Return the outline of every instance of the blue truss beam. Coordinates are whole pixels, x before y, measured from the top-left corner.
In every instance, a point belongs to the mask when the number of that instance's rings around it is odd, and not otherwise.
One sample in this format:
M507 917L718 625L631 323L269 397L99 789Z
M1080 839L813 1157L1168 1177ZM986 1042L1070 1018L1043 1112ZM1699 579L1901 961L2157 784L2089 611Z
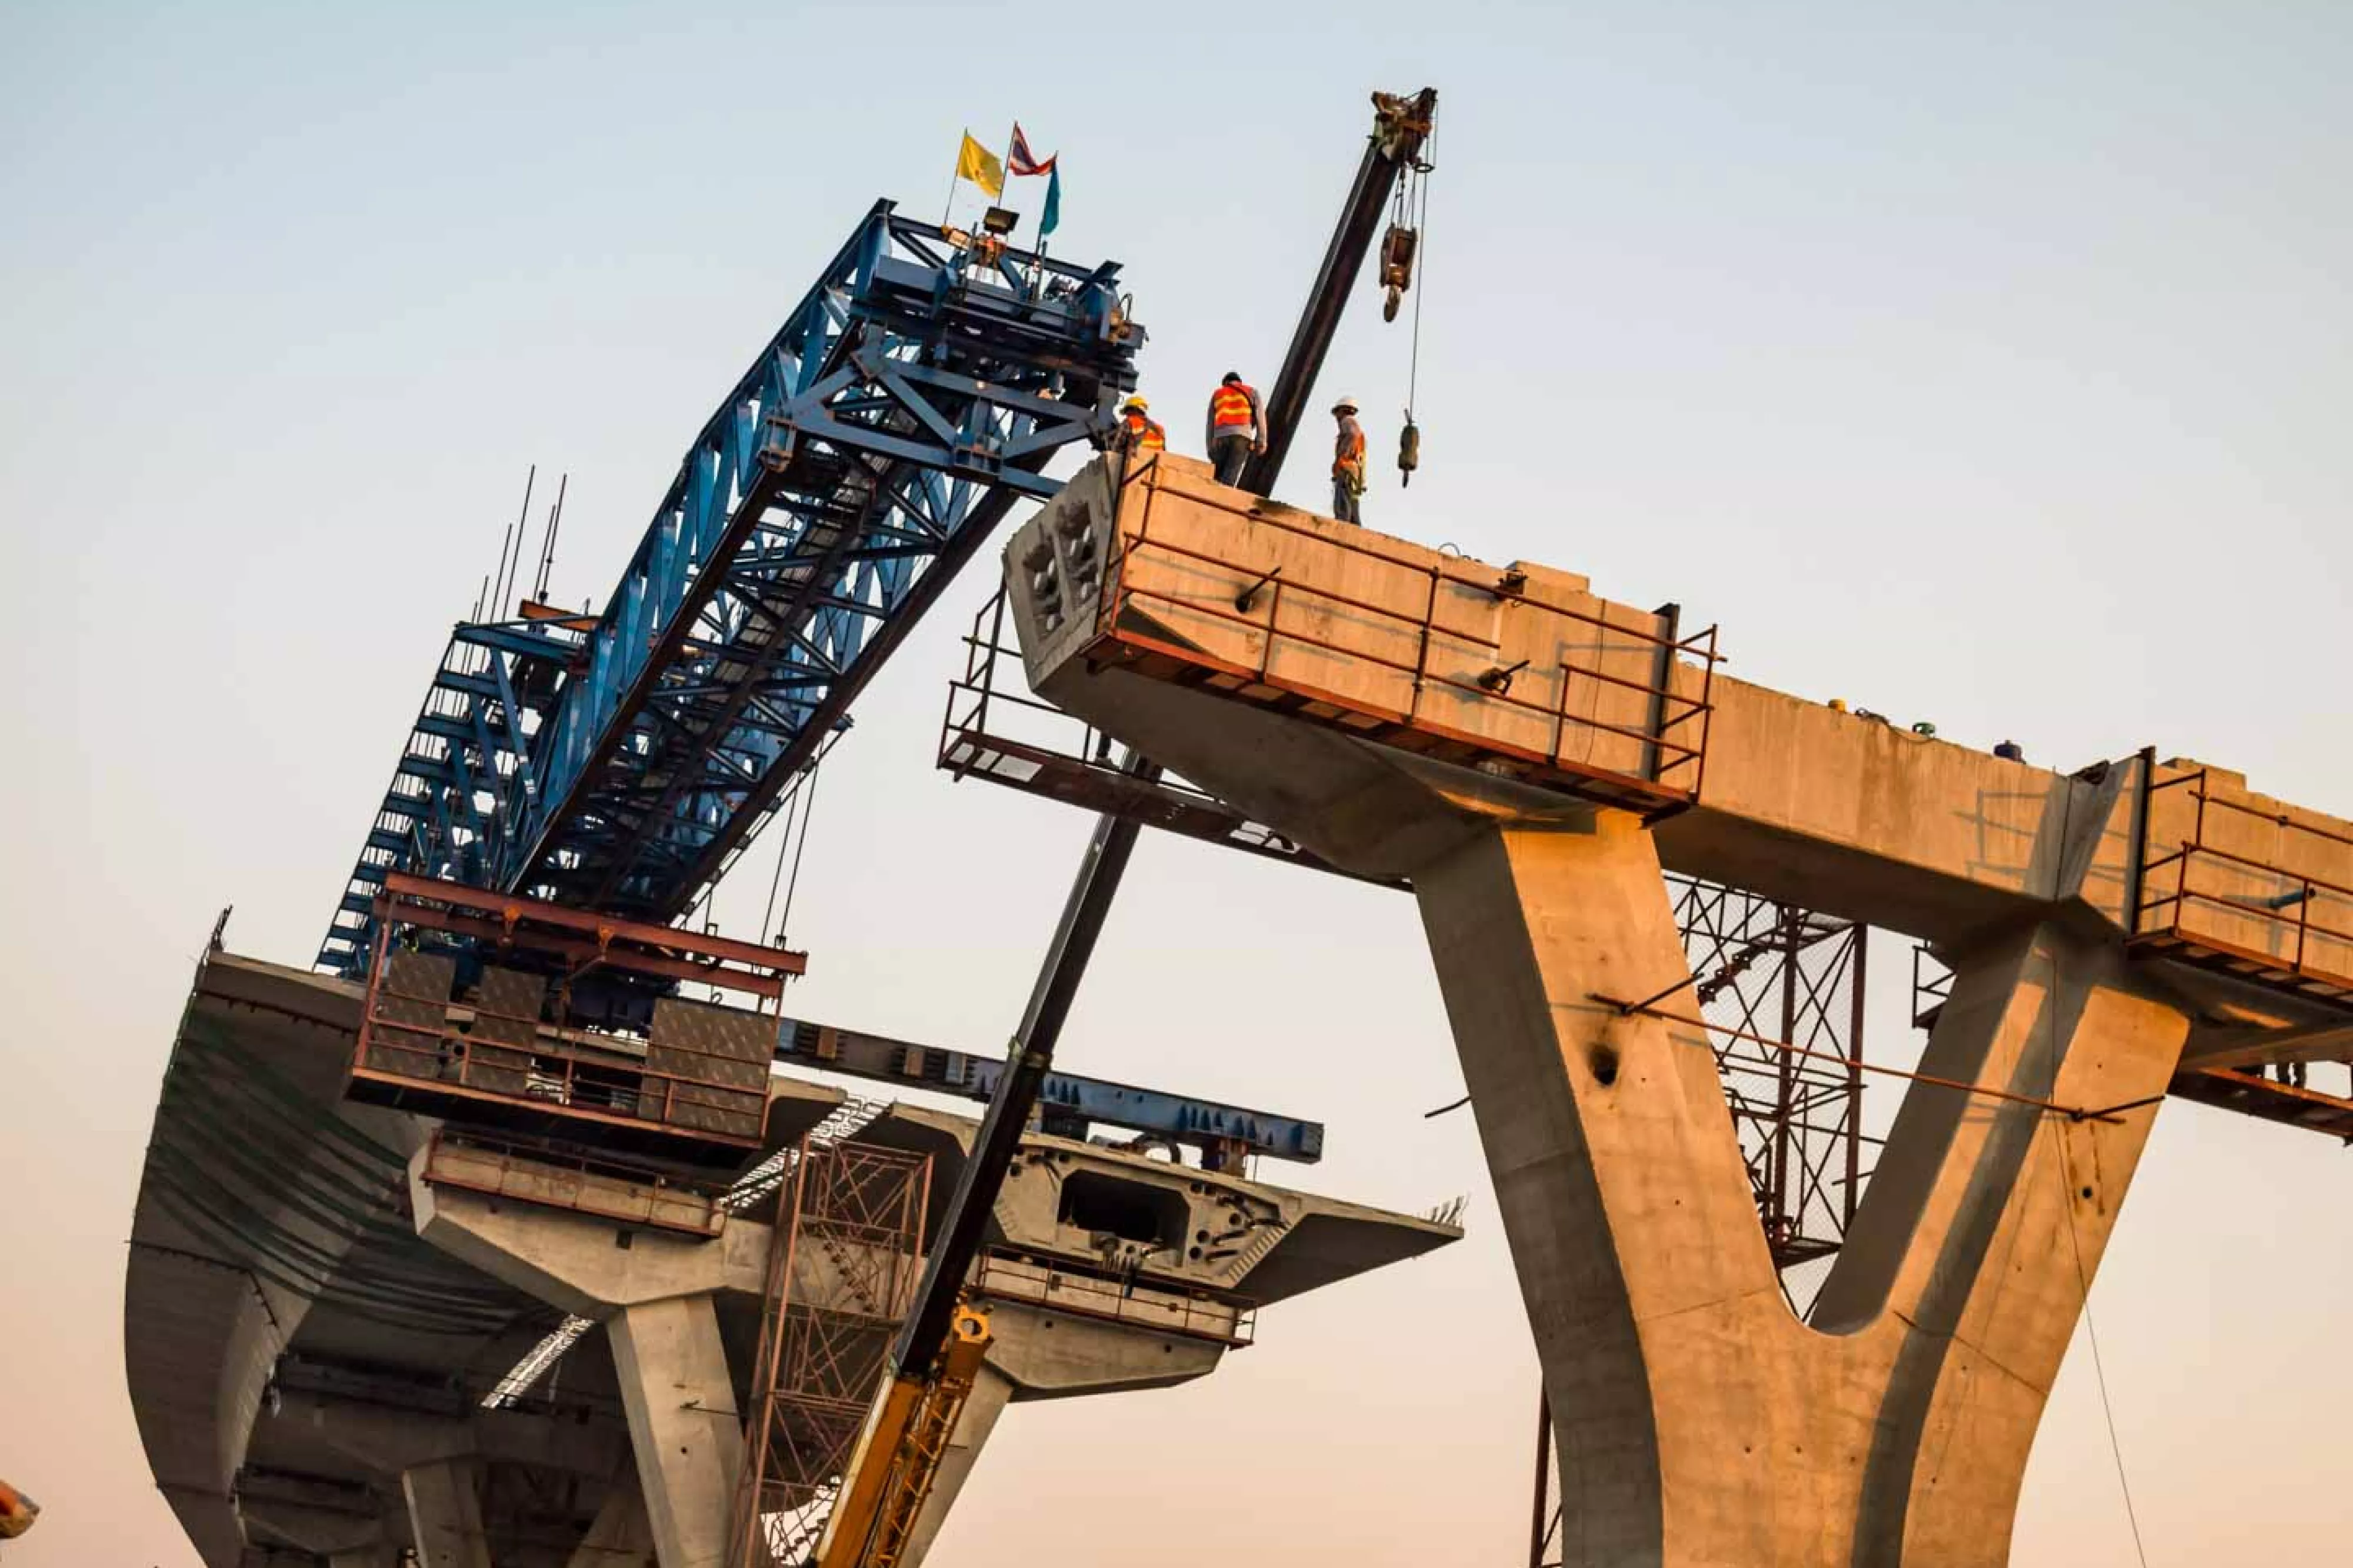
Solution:
M1239 1145L1251 1153L1313 1164L1322 1158L1325 1128L1319 1122L1058 1071L1048 1075L1039 1099L1048 1121L1112 1126L1194 1146ZM776 1056L786 1064L987 1101L1006 1068L1007 1060L945 1047L923 1046L798 1020L782 1020Z
M1056 451L1110 431L1145 333L1126 318L1113 263L1089 269L1014 250L987 259L939 226L899 217L887 201L877 204L697 435L619 583L596 618L461 623L454 631L320 953L319 966L350 974L364 966L373 928L364 906L388 869L447 879L638 919L671 921L689 910L838 730L858 693L1011 507L1060 489L1040 471Z

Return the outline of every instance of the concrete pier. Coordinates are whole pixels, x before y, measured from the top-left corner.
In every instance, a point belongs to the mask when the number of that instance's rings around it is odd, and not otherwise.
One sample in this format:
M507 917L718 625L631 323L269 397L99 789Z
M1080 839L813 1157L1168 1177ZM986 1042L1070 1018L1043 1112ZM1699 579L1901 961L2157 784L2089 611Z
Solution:
M1457 1228L1057 1138L1035 1135L1024 1142L997 1211L1002 1246L977 1268L973 1286L993 1312L994 1342L913 1536L907 1568L920 1562L1009 1404L1166 1386L1208 1374L1249 1332L1247 1303L1270 1303L1454 1239ZM432 1144L412 1159L409 1198L417 1235L438 1249L554 1307L604 1324L626 1409L650 1536L663 1568L705 1568L723 1560L742 1454L741 1381L728 1359L723 1315L750 1328L765 1282L774 1230L763 1220L730 1214L713 1234L690 1215L661 1228L614 1224L622 1195L584 1192L596 1175L540 1184L528 1160L509 1160L500 1194L562 1191L566 1207L491 1195L472 1155ZM946 1192L977 1124L949 1113L898 1107L861 1131L860 1141L933 1157L934 1197ZM815 1247L795 1253L793 1290L823 1300L842 1258ZM1225 1235L1229 1245L1203 1248L1197 1235ZM1106 1263L1124 1270L1124 1285L1104 1278Z
M2271 1059L2332 1043L2312 981L2260 954L2220 983L2126 944L2149 836L2179 832L2192 765L2124 762L2063 777L1698 671L1670 616L1608 605L1568 573L1451 557L1226 491L1178 459L1115 492L1107 468L1081 477L1008 545L1009 602L1034 689L1345 871L1408 881L1417 896L1547 1385L1561 1463L1564 1562L1572 1568L1835 1563L1992 1568L2006 1562L2017 1496L2039 1418L2154 1119L2198 1025L2234 1060ZM1957 979L1810 1323L1793 1317L1777 1282L1662 877L1671 867L1935 939ZM1663 766L1662 716L1705 693L1715 728L1704 768ZM2332 875L2335 820L2295 813L2304 859L2274 879ZM2203 770L2194 787L2246 800L2243 781Z
M1968 958L1922 1070L1987 1089L2078 1106L2138 1105L2108 1120L2073 1121L2033 1105L1925 1086L1913 1089L1810 1328L1792 1317L1778 1288L1704 1031L1593 1000L1651 995L1689 976L1649 837L1630 816L1600 813L1589 832L1496 830L1417 878L1424 919L1556 1413L1568 1563L2000 1563L2038 1415L2187 1030L2181 1014L2137 992L2116 955L2045 925Z
M730 1522L775 1211L731 1213L689 1187L616 1176L440 1137L429 1120L342 1099L361 998L349 983L216 952L200 967L161 1101L133 1226L125 1300L131 1397L158 1479L207 1568L240 1568L296 1553L355 1568L384 1568L413 1551L420 1563L522 1568L667 1568L716 1562ZM935 1536L1009 1406L1080 1394L1160 1388L1207 1374L1251 1337L1255 1309L1456 1240L1460 1228L1060 1138L1027 1139L997 1217L1000 1242L973 1280L992 1310L997 1339L918 1526L912 1564ZM968 1118L899 1106L865 1128L860 1138L933 1159L934 1205L944 1202L976 1124ZM485 1403L509 1373L567 1312L596 1322L516 1404ZM770 1131L793 1136L841 1100L840 1091L776 1078ZM1188 1257L1199 1230L1232 1237ZM828 1268L818 1248L804 1250L800 1268Z

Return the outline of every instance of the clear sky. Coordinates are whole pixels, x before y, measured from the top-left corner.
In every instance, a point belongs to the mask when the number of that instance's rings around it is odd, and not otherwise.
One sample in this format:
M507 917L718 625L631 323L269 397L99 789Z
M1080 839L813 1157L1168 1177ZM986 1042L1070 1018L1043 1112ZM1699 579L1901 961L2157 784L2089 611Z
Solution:
M120 1369L122 1249L158 1075L195 953L224 904L233 949L296 963L312 952L444 637L489 567L529 462L572 477L556 593L601 602L695 426L876 195L936 214L962 127L998 142L1012 118L1066 159L1062 255L1122 258L1152 336L1145 381L1183 450L1219 371L1270 377L1351 172L1371 88L1442 89L1420 346L1424 470L1403 495L1378 459L1366 519L1387 531L1587 572L1606 595L1721 623L1736 673L2072 767L2150 744L2242 769L2259 789L2353 815L2344 647L2352 539L2353 9L2339 4L1631 4L1187 7L624 6L11 4L0 4L0 608L12 752L0 813L0 974L13 1006L0 1097L0 1472L48 1508L9 1568L193 1564L138 1447ZM1460 1088L1413 908L1401 897L1158 838L1147 842L1071 1024L1072 1068L1324 1118L1331 1155L1303 1184L1402 1208L1472 1194L1463 1245L1265 1314L1259 1345L1186 1390L1012 1412L939 1550L972 1568L1100 1557L1169 1568L1214 1553L1398 1568L1518 1560L1535 1364L1469 1119L1422 1120ZM2352 1526L2347 1154L2316 1139L2179 1104L2166 1110L2093 1297L2125 1464L2154 1564L2340 1563ZM870 692L823 788L790 937L814 955L796 1011L903 1036L992 1049L1016 1016L1087 825L1070 812L930 771L952 637L987 591L976 570ZM2079 1341L2044 1419L2018 1526L2020 1563L2133 1562L2106 1428ZM1322 383L1362 398L1377 460L1392 448L1409 356L1364 295ZM760 890L739 889L721 910L749 930ZM1296 461L1285 493L1314 503L1317 468ZM1879 997L1873 1025L1892 1045L1903 998Z

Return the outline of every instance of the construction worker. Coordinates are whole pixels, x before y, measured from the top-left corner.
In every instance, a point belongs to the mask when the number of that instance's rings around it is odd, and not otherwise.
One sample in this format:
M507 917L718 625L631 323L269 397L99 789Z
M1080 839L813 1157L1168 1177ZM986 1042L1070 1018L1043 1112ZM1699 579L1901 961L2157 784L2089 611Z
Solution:
M1365 488L1366 440L1356 416L1358 408L1353 397L1343 396L1333 407L1337 427L1333 468L1334 497L1333 515L1336 520L1361 525L1360 500Z
M1240 372L1229 371L1208 402L1206 446L1219 482L1229 486L1238 484L1249 457L1266 452L1268 428L1260 395L1240 378Z
M1121 409L1123 424L1119 437L1120 448L1124 453L1150 455L1165 449L1166 445L1165 428L1148 417L1148 401L1139 394L1127 398Z

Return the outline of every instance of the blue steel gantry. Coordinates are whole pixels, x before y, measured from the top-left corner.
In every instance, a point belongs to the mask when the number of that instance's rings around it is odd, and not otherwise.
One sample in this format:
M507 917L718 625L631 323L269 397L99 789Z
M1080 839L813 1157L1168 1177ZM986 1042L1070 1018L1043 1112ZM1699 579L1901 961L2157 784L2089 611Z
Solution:
M905 217L878 202L696 437L603 612L572 616L542 608L456 626L317 958L320 969L356 976L369 962L376 896L396 871L664 923L688 911L847 719L852 700L1011 506L1060 489L1039 471L1061 447L1108 433L1145 335L1119 292L1116 263L1087 269Z

